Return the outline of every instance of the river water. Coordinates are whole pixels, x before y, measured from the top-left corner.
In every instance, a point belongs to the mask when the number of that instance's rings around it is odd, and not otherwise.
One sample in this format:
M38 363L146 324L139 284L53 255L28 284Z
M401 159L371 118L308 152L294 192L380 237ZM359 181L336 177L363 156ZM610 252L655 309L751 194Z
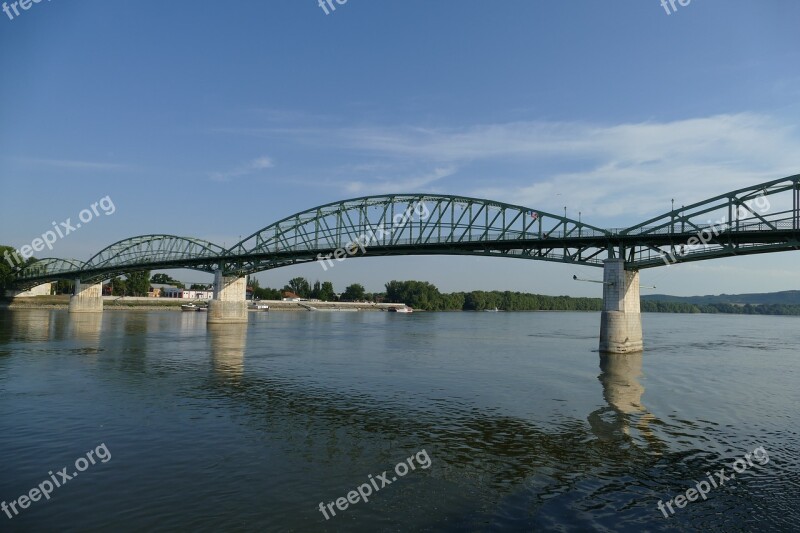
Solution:
M251 313L248 325L207 327L204 313L113 311L81 317L59 310L0 310L0 499L17 505L0 515L0 530L131 531L488 531L795 530L800 520L800 413L800 321L791 317L644 314L645 354L602 358L596 351L600 319L597 313L393 313L361 312Z

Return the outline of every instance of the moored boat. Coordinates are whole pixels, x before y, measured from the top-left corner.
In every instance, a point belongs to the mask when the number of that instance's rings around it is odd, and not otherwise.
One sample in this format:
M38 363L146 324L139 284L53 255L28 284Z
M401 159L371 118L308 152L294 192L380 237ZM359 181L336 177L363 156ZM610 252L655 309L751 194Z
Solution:
M405 305L401 307L393 307L389 308L389 312L403 313L405 314L414 312L413 311L413 309L409 306Z

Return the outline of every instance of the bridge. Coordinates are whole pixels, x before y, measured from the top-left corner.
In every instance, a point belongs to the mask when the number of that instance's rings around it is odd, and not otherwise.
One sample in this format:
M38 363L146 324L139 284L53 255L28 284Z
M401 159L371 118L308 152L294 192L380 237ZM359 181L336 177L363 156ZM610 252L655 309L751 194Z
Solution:
M228 248L200 239L170 235L145 235L124 239L105 248L87 260L45 258L16 271L14 281L17 288L29 288L49 281L74 280L76 289L70 301L70 312L102 312L102 280L137 270L192 269L214 274L214 297L209 306L208 323L247 322L246 275L261 271L320 260L324 269L347 258L407 255L468 255L550 261L604 268L600 352L621 353L640 351L643 347L639 298L639 271L643 269L720 258L800 249L800 174L736 190L670 211L631 227L606 229L533 208L463 196L418 194L368 196L322 205L285 218L263 228Z

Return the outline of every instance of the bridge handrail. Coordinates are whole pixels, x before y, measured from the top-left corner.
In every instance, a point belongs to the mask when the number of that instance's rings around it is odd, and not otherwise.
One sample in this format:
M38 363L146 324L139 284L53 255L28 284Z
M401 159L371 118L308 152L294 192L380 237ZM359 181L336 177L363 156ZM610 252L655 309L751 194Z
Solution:
M778 219L771 219L767 222L757 222L758 219L751 218L746 220L753 222L730 222L707 225L700 225L696 227L687 228L683 231L672 231L671 226L663 226L641 227L635 232L627 232L628 228L613 228L609 230L612 235L629 236L656 235L671 234L677 236L687 236L695 235L705 230L710 230L717 229L714 233L718 234L732 230L736 232L751 231L773 231L776 229L794 229L794 219L790 217Z

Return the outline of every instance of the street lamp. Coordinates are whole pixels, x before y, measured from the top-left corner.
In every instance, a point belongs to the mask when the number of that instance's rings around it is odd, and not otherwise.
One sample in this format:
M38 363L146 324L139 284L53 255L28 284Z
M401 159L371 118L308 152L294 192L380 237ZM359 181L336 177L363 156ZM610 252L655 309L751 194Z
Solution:
M674 212L674 199L675 198L671 199L671 214L670 212L671 220L671 233L674 233L674 221L675 217Z

